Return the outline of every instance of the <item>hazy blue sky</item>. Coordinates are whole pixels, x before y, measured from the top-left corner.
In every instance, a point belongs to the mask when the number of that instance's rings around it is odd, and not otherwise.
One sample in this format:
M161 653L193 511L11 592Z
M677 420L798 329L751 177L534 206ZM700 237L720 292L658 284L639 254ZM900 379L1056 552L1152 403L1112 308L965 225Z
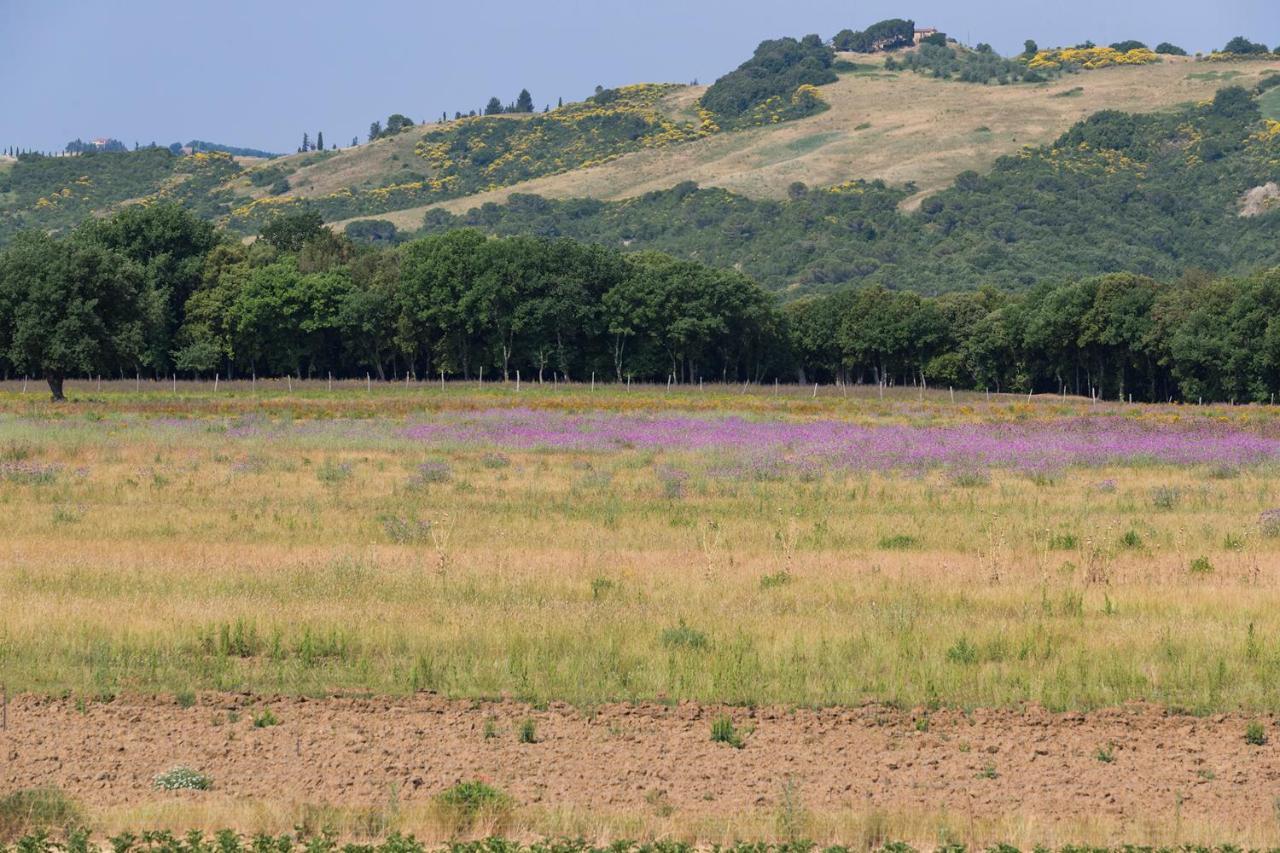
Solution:
M365 135L370 121L398 110L418 121L481 106L494 93L506 101L527 85L537 104L583 98L598 83L608 86L641 81L709 81L742 62L761 39L816 32L827 38L843 27L860 28L883 17L902 16L943 29L960 40L989 41L1003 54L1018 52L1027 37L1048 45L1137 38L1152 44L1166 39L1193 51L1210 50L1239 33L1272 46L1280 41L1280 0L1073 0L1047 3L1034 0L874 0L629 0L532 0L528 2L345 0L183 2L179 0L0 0L0 144L57 150L74 137L116 136L128 144L199 139L286 151L296 148L304 130L342 144Z

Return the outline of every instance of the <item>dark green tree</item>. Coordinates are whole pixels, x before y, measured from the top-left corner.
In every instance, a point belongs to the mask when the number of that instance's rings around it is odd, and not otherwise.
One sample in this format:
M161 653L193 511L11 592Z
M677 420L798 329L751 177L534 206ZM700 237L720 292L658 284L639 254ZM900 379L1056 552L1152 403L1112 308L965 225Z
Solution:
M69 375L113 371L137 365L144 349L145 325L140 308L142 286L140 270L122 255L78 234L60 241L39 232L22 234L0 257L0 351L15 369L44 376L54 401L64 400L64 381Z
M1266 45L1253 42L1243 36L1238 36L1231 39L1224 47L1222 52L1230 54L1248 55L1269 53L1268 49Z
M314 211L300 211L300 212L277 215L263 227L260 236L263 241L280 251L287 252L299 252L308 241L318 238L325 229L322 216Z

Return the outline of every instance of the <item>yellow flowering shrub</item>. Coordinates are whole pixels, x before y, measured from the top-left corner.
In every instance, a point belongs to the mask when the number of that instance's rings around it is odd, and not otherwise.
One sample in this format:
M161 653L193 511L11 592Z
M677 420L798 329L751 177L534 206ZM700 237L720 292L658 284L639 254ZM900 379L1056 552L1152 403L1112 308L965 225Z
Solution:
M1124 52L1108 47L1094 47L1090 48L1060 48L1041 50L1027 62L1031 69L1051 71L1066 68L1075 68L1089 70L1112 66L1134 66L1158 63L1162 61L1159 55L1146 48L1137 48Z

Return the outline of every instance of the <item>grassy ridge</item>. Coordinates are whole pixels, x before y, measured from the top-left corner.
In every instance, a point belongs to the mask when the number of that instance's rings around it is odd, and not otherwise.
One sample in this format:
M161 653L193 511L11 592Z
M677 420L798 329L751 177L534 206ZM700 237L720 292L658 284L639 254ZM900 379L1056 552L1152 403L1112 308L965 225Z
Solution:
M280 210L305 205L331 220L411 206L504 186L537 177L601 164L630 151L667 146L696 139L718 129L707 114L698 123L674 122L659 109L661 99L681 87L669 84L639 84L601 92L585 101L526 118L487 116L461 119L429 129L415 144L414 155L425 161L428 177L366 189L345 188L331 194L304 200L290 195L263 197L235 208L229 224L235 229L252 229Z

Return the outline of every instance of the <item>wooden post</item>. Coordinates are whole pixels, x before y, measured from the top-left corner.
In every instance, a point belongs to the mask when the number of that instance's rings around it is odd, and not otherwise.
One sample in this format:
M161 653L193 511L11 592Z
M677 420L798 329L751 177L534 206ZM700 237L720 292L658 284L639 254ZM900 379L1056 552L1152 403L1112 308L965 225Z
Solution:
M367 371L366 376L367 393L371 393L371 376Z
M27 390L27 376L24 375L23 381L22 392L25 394Z
M288 373L286 377L287 381L287 386L290 393L292 392L292 388L291 375Z
M595 384L595 373L596 372L592 371L591 376L591 391L594 392Z
M441 390L443 391L445 388L444 370L442 369L440 372L440 376Z
M516 391L518 392L520 391L521 379L520 372L517 368L516 373Z
M954 388L951 386L949 386L949 390L950 398L951 403L954 404Z
M815 382L814 388L813 391L813 398L816 399L818 390L818 383Z
M175 372L172 377L173 389L173 393L176 394L176 372Z
M214 391L216 394L218 390L219 378L219 374L215 372L215 380Z
M483 383L483 365L480 365L479 370L479 383L482 387Z
M328 373L328 391L332 391L332 373L330 370Z

